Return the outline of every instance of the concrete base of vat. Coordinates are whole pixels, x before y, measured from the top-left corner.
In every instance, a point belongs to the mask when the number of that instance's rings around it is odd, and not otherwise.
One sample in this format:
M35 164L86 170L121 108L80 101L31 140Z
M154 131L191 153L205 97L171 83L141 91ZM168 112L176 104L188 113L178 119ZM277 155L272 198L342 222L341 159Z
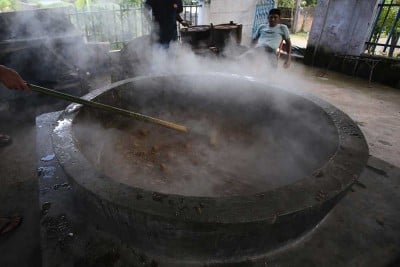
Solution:
M253 259L246 259L237 264L241 266L337 266L396 266L400 259L400 229L396 226L400 225L400 214L398 210L400 203L400 169L371 157L359 180L346 195L316 228L301 238L276 251L272 251ZM50 135L60 113L56 112L39 116L36 121L39 170L39 199L42 210L41 227L41 239L43 266L178 266L172 259L161 259L147 255L124 243L116 237L102 230L100 224L87 217L85 211L80 210L74 199L72 187L54 155ZM199 263L193 262L191 266L236 266L231 262L212 263L214 262ZM178 254L175 260L179 260ZM189 266L187 262L183 266Z

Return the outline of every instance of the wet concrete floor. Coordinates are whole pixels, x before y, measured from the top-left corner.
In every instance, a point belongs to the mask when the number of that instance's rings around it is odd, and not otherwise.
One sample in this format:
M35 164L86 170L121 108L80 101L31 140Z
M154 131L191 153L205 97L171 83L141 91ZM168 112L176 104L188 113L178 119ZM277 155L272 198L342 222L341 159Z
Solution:
M367 140L371 155L400 168L400 90L374 83L370 84L365 80L329 71L321 77L321 70L305 66L301 64L293 64L292 68L285 74L288 79L282 79L281 85L295 89L308 91L331 103L348 114L352 119L356 121L362 130ZM36 168L38 160L36 154L35 139L35 127L34 118L23 119L12 116L4 117L0 121L0 131L12 135L13 143L9 146L0 149L0 216L19 214L23 216L24 220L21 226L13 232L5 236L0 236L0 266L4 267L13 266L41 266L39 227L40 212L38 198L37 173ZM394 214L397 218L400 214Z
M395 88L375 83L370 83L366 80L330 71L308 67L300 64L296 64L291 71L291 75L281 81L281 86L290 88L293 90L303 90L309 92L326 101L334 105L350 116L358 125L366 137L371 155L396 166L400 168L400 90Z

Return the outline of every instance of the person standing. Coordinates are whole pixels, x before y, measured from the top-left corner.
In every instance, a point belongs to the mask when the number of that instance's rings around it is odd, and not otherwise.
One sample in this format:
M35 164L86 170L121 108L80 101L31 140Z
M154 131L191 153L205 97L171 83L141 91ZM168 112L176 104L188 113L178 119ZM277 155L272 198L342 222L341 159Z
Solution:
M30 89L26 83L16 71L3 65L0 65L0 83L1 83L6 87L10 89L21 90L26 91L30 91ZM11 142L11 137L3 133L0 133L0 146L4 146L10 144Z
M177 27L176 23L177 21L184 26L189 26L189 23L182 19L180 15L183 11L183 7L182 0L146 0L145 5L148 9L152 11L153 22L154 22L153 36L162 47L168 48L171 41L176 41L178 36L177 31Z
M291 44L289 31L287 26L283 24L280 24L281 13L279 9L270 9L268 17L268 24L261 24L257 29L253 37L252 43L255 47L256 50L264 51L267 53L272 66L277 67L278 65L278 61L277 52L279 48L283 39L286 42L284 47L287 53L287 56L284 63L284 67L287 68L291 65Z
M27 84L16 71L3 65L0 65L0 81L3 85L9 89L12 89L26 91L31 91ZM21 216L16 215L9 217L4 217L0 216L0 236L9 232L13 230L18 227L22 220ZM11 137L5 134L0 133L0 146L7 145L11 143Z

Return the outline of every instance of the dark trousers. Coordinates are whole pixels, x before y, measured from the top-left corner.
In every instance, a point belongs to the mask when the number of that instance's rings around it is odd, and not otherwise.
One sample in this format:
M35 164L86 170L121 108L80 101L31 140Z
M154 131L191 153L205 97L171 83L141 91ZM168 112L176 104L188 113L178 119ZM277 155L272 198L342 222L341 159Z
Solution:
M276 51L268 46L264 46L266 47L259 47L255 49L262 51L266 53L268 57L270 65L275 68L279 67L278 66L278 59Z

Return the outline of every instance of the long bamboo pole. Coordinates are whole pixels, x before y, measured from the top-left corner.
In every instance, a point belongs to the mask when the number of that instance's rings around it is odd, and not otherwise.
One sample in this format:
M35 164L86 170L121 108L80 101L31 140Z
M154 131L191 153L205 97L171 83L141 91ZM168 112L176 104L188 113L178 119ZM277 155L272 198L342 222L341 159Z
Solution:
M188 132L188 130L185 126L170 122L152 117L138 113L122 109L112 106L100 103L87 100L74 96L47 88L32 84L27 84L33 91L43 93L50 96L69 101L105 111L130 117L139 120L156 124L172 129L183 132Z

